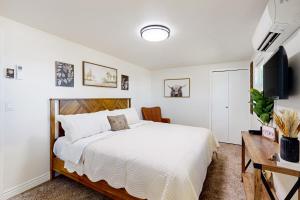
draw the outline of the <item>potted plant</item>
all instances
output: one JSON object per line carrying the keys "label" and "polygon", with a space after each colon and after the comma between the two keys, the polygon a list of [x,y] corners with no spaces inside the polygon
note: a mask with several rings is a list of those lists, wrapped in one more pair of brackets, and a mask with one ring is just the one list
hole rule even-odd
{"label": "potted plant", "polygon": [[299,162],[299,144],[298,135],[300,131],[300,123],[298,115],[298,113],[294,111],[288,110],[284,110],[279,112],[281,113],[279,114],[274,113],[274,119],[277,126],[282,136],[280,140],[280,157],[285,160],[291,162]]}
{"label": "potted plant", "polygon": [[273,116],[274,100],[270,98],[264,96],[263,93],[253,88],[250,91],[251,101],[252,107],[253,105],[253,110],[256,114],[259,119],[258,119],[261,123],[263,127],[260,129],[264,129],[264,126],[266,126],[266,130],[267,129],[271,128],[269,126],[271,119],[272,121]]}

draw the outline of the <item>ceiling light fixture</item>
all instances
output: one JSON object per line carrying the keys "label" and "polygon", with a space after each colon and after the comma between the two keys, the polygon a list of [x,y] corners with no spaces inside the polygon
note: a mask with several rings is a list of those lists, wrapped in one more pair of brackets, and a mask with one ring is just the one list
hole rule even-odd
{"label": "ceiling light fixture", "polygon": [[170,29],[168,27],[161,25],[150,25],[142,28],[140,32],[142,38],[148,41],[153,42],[157,42],[165,40],[165,39],[169,38],[170,34]]}

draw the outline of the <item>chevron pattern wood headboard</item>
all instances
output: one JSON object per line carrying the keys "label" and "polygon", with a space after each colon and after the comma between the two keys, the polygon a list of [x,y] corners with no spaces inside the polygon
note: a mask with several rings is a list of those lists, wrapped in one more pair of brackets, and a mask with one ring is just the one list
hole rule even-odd
{"label": "chevron pattern wood headboard", "polygon": [[[50,140],[54,140],[55,142],[56,130],[56,123],[55,116],[58,115],[65,115],[78,114],[96,112],[104,110],[109,110],[122,109],[131,107],[131,99],[129,98],[95,98],[91,99],[50,99]],[[63,130],[59,125],[58,136],[63,136],[64,132]]]}
{"label": "chevron pattern wood headboard", "polygon": [[130,99],[126,98],[112,98],[110,99],[59,99],[59,114],[65,115],[76,114],[84,113],[97,112],[103,110],[109,110],[122,109],[130,107]]}

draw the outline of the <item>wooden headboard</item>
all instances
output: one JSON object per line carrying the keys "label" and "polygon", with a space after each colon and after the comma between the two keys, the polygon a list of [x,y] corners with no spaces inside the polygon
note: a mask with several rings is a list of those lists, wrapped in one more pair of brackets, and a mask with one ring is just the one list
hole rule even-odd
{"label": "wooden headboard", "polygon": [[[98,98],[96,99],[50,99],[50,130],[51,134],[54,133],[54,138],[56,135],[55,136],[56,128],[56,123],[55,116],[58,115],[65,115],[78,114],[96,112],[104,110],[109,110],[122,109],[131,107],[131,99],[129,98]],[[64,131],[60,128],[59,127],[58,134],[59,137],[64,135]]]}
{"label": "wooden headboard", "polygon": [[60,125],[58,125],[58,134],[56,134],[57,124],[55,117],[57,115],[66,115],[75,114],[88,113],[95,112],[103,110],[109,110],[122,109],[131,107],[131,98],[93,98],[91,99],[50,99],[50,155],[52,159],[53,155],[53,149],[54,143],[56,139],[56,135],[59,137],[64,135],[64,132]]}

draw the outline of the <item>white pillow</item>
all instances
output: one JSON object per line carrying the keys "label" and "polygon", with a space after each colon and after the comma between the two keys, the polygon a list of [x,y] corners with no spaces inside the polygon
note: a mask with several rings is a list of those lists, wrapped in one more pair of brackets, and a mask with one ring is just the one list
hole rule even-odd
{"label": "white pillow", "polygon": [[74,142],[82,138],[86,137],[106,131],[110,130],[111,129],[107,116],[108,111],[106,110],[107,111],[103,111],[92,113],[79,114],[71,115],[58,115],[57,117],[57,121],[60,121],[63,129],[64,129],[66,138],[71,142]]}
{"label": "white pillow", "polygon": [[136,110],[134,109],[136,108],[128,108],[126,109],[120,109],[111,111],[107,114],[110,116],[122,115],[124,114],[126,118],[129,125],[131,125],[139,122],[140,120]]}

